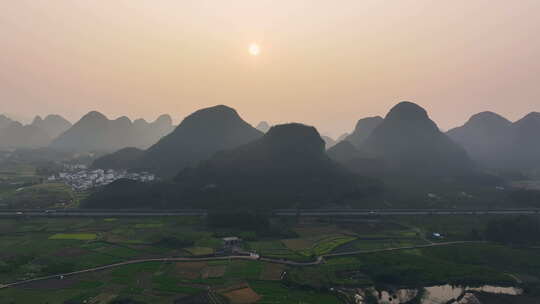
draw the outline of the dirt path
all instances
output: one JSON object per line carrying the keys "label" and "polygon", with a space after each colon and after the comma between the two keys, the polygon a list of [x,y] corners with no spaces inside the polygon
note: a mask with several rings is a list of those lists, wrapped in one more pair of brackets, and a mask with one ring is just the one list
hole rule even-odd
{"label": "dirt path", "polygon": [[183,257],[173,258],[170,257],[162,258],[138,259],[86,269],[72,272],[46,276],[0,285],[0,289],[2,289],[19,286],[39,281],[54,279],[62,279],[70,276],[74,276],[87,273],[105,270],[127,265],[151,262],[161,262],[165,263],[176,262],[216,261],[219,260],[247,260],[258,261],[281,264],[292,266],[311,266],[324,263],[325,258],[353,255],[405,250],[441,246],[446,246],[459,244],[476,243],[485,243],[482,241],[457,241],[453,242],[445,242],[403,247],[390,248],[370,250],[361,250],[348,252],[329,254],[317,257],[316,261],[308,262],[298,262],[289,260],[260,257],[256,255],[227,256],[219,257],[191,258],[181,258]]}

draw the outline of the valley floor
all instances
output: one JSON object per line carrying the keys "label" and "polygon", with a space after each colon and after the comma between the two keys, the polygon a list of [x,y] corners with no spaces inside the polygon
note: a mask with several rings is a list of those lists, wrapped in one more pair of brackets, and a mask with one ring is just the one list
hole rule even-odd
{"label": "valley floor", "polygon": [[[192,303],[262,303],[352,303],[355,292],[375,286],[380,289],[416,288],[448,284],[474,286],[486,285],[503,286],[517,286],[525,290],[525,295],[514,296],[513,300],[535,298],[540,275],[540,248],[518,248],[483,242],[457,243],[452,242],[470,239],[471,229],[484,227],[491,216],[479,215],[458,217],[437,215],[420,217],[350,218],[272,218],[274,222],[289,229],[289,235],[258,235],[251,231],[217,229],[208,227],[201,217],[102,218],[36,218],[0,219],[0,284],[87,269],[131,260],[176,257],[186,260],[161,260],[125,265],[75,276],[59,277],[0,290],[0,303],[108,303],[117,298],[128,298],[145,303]],[[237,259],[187,260],[212,255],[222,249],[222,236],[236,235],[243,239],[242,250],[253,251],[270,260]],[[324,262],[302,267],[277,263],[277,261],[293,261],[299,265],[314,261],[319,256],[326,256]],[[166,242],[172,236],[186,243]],[[441,234],[441,238],[433,238],[434,232]],[[339,256],[351,252],[357,254]],[[482,295],[489,298],[495,295]]]}

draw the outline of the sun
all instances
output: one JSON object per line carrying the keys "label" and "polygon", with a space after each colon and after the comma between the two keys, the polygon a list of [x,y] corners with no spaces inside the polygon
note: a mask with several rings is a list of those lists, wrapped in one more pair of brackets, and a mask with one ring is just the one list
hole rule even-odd
{"label": "sun", "polygon": [[254,56],[258,56],[259,55],[261,50],[260,46],[256,43],[251,43],[249,46],[248,50],[250,54],[250,55]]}

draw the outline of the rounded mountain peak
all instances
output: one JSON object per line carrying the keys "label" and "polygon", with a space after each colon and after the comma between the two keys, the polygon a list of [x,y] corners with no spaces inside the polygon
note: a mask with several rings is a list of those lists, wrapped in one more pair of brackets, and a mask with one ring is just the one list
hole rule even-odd
{"label": "rounded mountain peak", "polygon": [[296,147],[303,147],[302,150],[307,149],[323,153],[325,150],[325,143],[318,132],[314,127],[298,123],[290,123],[272,126],[263,138],[263,140],[273,145],[279,146]]}
{"label": "rounded mountain peak", "polygon": [[162,114],[156,119],[154,123],[169,125],[172,125],[172,119],[170,115],[168,114]]}
{"label": "rounded mountain peak", "polygon": [[43,120],[41,116],[39,115],[37,115],[33,120],[32,125],[41,123],[42,121],[43,123]]}
{"label": "rounded mountain peak", "polygon": [[383,118],[380,116],[376,116],[372,117],[368,117],[360,119],[358,121],[355,127],[355,131],[356,130],[362,129],[366,127],[371,128],[379,124],[383,121]]}
{"label": "rounded mountain peak", "polygon": [[233,125],[243,124],[244,122],[235,109],[222,105],[201,109],[191,114],[184,119],[180,125],[180,126],[193,127],[197,128],[202,127],[214,126]]}
{"label": "rounded mountain peak", "polygon": [[429,119],[428,115],[426,110],[420,106],[414,103],[407,101],[403,101],[394,106],[388,113],[385,119],[388,120],[422,120]]}
{"label": "rounded mountain peak", "polygon": [[502,124],[509,125],[512,123],[511,122],[502,116],[496,113],[489,111],[484,111],[471,116],[467,124],[471,124],[486,123],[492,124],[496,123],[497,124]]}
{"label": "rounded mountain peak", "polygon": [[101,113],[97,111],[91,111],[82,117],[81,120],[108,120],[108,118],[104,115]]}
{"label": "rounded mountain peak", "polygon": [[209,115],[219,114],[220,115],[225,115],[238,116],[238,114],[236,110],[232,108],[225,105],[218,105],[210,107],[201,109],[197,111],[190,115],[190,116]]}
{"label": "rounded mountain peak", "polygon": [[132,122],[135,124],[147,124],[148,122],[143,118],[137,118],[139,119],[136,119]]}
{"label": "rounded mountain peak", "polygon": [[263,121],[259,122],[259,123],[256,128],[260,131],[264,133],[266,133],[270,128],[270,126],[268,122],[266,121]]}
{"label": "rounded mountain peak", "polygon": [[521,121],[534,120],[540,120],[540,112],[531,112],[529,113],[517,122]]}
{"label": "rounded mountain peak", "polygon": [[123,116],[119,117],[114,121],[127,124],[131,124],[133,122],[126,116]]}

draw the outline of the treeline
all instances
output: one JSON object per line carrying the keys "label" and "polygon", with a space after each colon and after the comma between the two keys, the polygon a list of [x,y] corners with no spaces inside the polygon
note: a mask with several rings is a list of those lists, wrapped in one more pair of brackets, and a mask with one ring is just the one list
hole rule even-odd
{"label": "treeline", "polygon": [[509,197],[511,201],[516,203],[517,204],[524,206],[540,207],[540,191],[536,190],[520,189],[521,190],[517,190],[510,192]]}
{"label": "treeline", "polygon": [[524,245],[534,244],[540,242],[540,220],[538,217],[528,216],[520,216],[518,217],[510,217],[491,220],[488,224],[485,233],[485,238],[490,241],[498,242],[507,244]]}
{"label": "treeline", "polygon": [[[257,237],[271,237],[269,236],[287,238],[296,237],[296,234],[292,231],[286,228],[287,226],[271,220],[269,212],[261,211],[218,211],[210,213],[207,218],[207,225],[212,229],[216,231],[239,233],[241,232],[250,231],[255,233]],[[246,234],[240,234],[243,236]]]}

